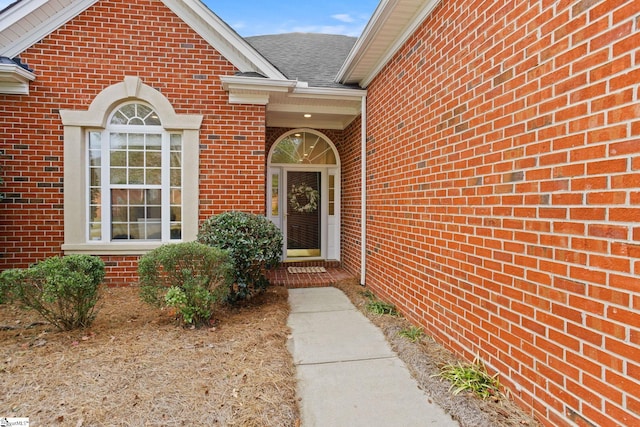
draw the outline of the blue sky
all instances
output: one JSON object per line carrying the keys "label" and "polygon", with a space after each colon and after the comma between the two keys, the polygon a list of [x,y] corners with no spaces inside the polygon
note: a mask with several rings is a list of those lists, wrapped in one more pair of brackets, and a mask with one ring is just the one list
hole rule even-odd
{"label": "blue sky", "polygon": [[[306,0],[300,1],[274,0],[202,0],[206,5],[225,21],[241,35],[246,36],[295,32],[305,32],[339,34],[354,36],[359,36],[380,0]],[[0,11],[4,8],[15,0],[0,0]]]}
{"label": "blue sky", "polygon": [[205,4],[239,33],[243,36],[298,32],[326,33],[359,36],[376,8],[379,0],[362,0],[338,1],[330,0],[310,1],[274,1],[270,0],[256,1],[218,0],[204,0]]}

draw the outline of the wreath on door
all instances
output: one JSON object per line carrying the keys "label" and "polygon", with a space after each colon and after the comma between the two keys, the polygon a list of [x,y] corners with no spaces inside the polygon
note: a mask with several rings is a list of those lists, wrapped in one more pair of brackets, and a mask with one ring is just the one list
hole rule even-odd
{"label": "wreath on door", "polygon": [[[319,192],[306,184],[302,184],[298,185],[293,185],[291,190],[288,195],[290,207],[295,211],[301,213],[310,213],[316,211],[319,197]],[[304,204],[300,202],[301,200],[305,202]]]}

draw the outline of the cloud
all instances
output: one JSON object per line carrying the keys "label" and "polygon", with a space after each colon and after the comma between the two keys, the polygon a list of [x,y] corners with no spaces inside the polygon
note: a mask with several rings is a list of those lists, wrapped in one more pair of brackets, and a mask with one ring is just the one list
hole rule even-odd
{"label": "cloud", "polygon": [[330,17],[342,22],[349,23],[355,22],[355,20],[351,15],[347,14],[335,14]]}

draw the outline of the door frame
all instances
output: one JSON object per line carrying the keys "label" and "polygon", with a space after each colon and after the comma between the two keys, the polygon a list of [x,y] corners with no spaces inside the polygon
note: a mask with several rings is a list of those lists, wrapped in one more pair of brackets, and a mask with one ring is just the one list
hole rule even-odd
{"label": "door frame", "polygon": [[[340,222],[341,211],[340,207],[341,193],[340,162],[337,149],[330,139],[320,132],[309,129],[298,129],[283,133],[272,146],[267,159],[266,200],[266,210],[267,218],[274,222],[283,233],[284,238],[282,261],[340,260],[340,241],[341,237]],[[320,191],[320,202],[318,207],[320,211],[320,256],[300,257],[287,257],[287,228],[286,215],[288,199],[286,189],[288,188],[287,175],[289,171],[319,172],[321,176]],[[330,145],[334,152],[337,163],[325,165],[321,164],[272,164],[271,159],[273,151],[280,141],[294,133],[307,132],[321,137]],[[273,180],[276,175],[278,179],[277,213],[273,213]],[[329,188],[330,176],[333,176],[333,204],[332,209],[333,215],[329,215]]]}

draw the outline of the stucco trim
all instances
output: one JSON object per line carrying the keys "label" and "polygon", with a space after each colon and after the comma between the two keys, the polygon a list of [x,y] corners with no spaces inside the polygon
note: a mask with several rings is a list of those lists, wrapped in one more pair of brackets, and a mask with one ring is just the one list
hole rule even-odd
{"label": "stucco trim", "polygon": [[104,129],[111,111],[118,105],[129,100],[136,99],[146,102],[152,106],[159,115],[165,130],[182,131],[183,139],[183,219],[182,241],[196,240],[198,228],[199,188],[199,129],[203,119],[203,115],[177,115],[169,101],[159,92],[144,83],[137,77],[125,77],[124,81],[105,88],[94,100],[86,111],[76,110],[61,110],[60,113],[64,127],[64,240],[62,248],[66,253],[92,253],[101,255],[114,254],[123,255],[144,253],[164,243],[162,242],[131,242],[97,243],[89,242],[87,238],[87,187],[86,129]]}

